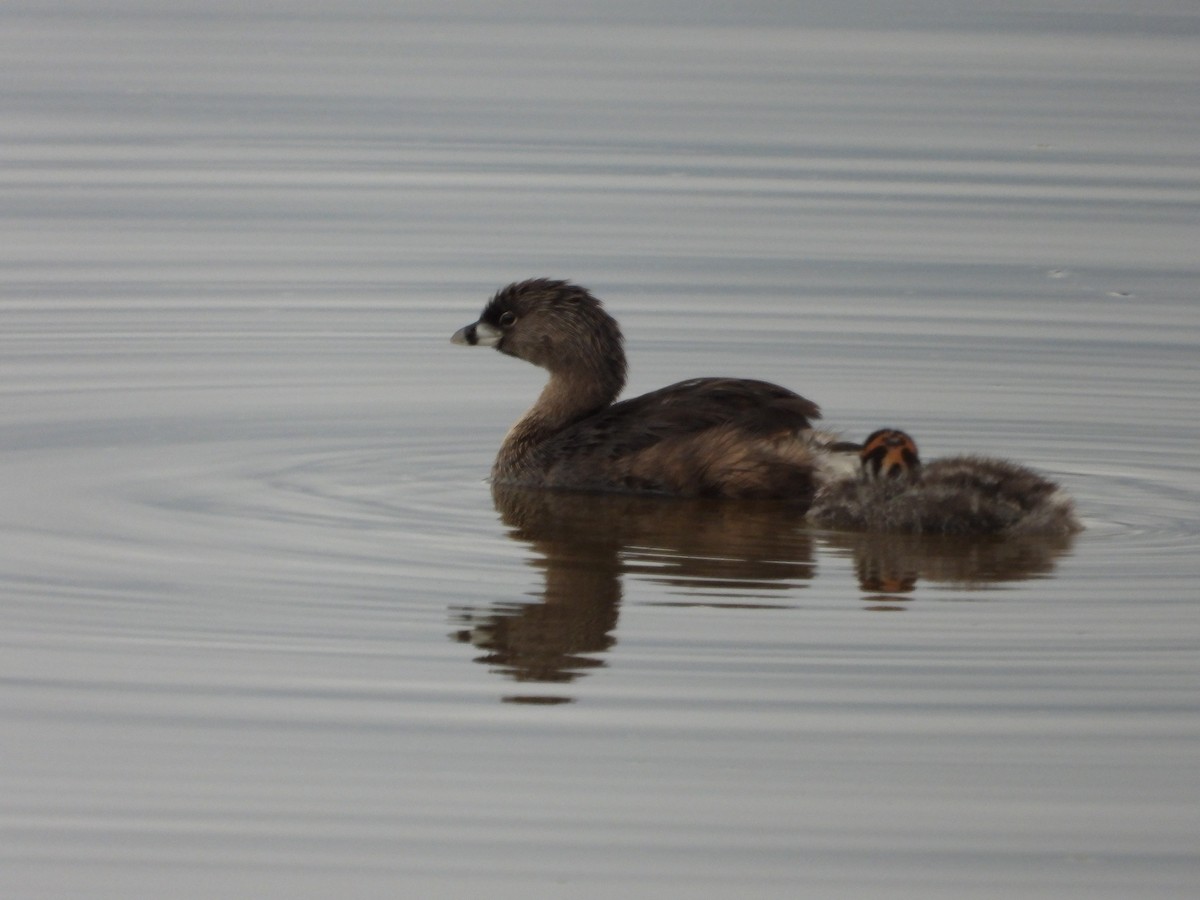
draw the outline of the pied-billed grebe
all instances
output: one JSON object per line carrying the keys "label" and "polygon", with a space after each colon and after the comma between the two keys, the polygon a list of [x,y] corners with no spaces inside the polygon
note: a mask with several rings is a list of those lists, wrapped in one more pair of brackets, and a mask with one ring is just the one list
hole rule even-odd
{"label": "pied-billed grebe", "polygon": [[1060,486],[1027,468],[1005,460],[970,455],[945,458],[922,465],[912,438],[900,430],[882,429],[869,436],[860,450],[861,476],[825,485],[818,493],[807,517],[818,526],[848,530],[924,534],[991,535],[1069,535],[1082,530],[1071,499]]}
{"label": "pied-billed grebe", "polygon": [[840,445],[834,436],[812,429],[810,422],[821,415],[816,404],[780,386],[761,381],[731,378],[701,378],[681,382],[635,398],[614,403],[625,383],[626,364],[620,327],[587,289],[566,281],[536,279],[508,285],[491,297],[478,321],[457,331],[450,339],[456,344],[489,346],[549,370],[549,380],[535,404],[510,430],[495,461],[491,476],[496,483],[540,487],[740,498],[784,499],[807,507],[820,484],[853,471],[857,446]]}

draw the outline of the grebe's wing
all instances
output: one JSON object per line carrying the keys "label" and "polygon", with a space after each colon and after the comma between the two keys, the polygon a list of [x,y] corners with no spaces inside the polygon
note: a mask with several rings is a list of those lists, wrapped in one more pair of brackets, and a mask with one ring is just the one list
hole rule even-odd
{"label": "grebe's wing", "polygon": [[690,496],[785,496],[805,503],[812,495],[815,463],[812,449],[801,435],[810,432],[812,420],[821,416],[816,404],[778,385],[745,379],[705,378],[683,382],[613,405],[571,425],[537,449],[548,485],[653,492]]}

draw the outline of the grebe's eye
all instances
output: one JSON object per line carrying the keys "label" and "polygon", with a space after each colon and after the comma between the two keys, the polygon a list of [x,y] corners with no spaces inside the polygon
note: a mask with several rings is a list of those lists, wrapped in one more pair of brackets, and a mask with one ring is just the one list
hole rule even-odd
{"label": "grebe's eye", "polygon": [[517,318],[515,314],[510,311],[505,311],[499,318],[499,325],[504,328],[510,327],[516,322]]}

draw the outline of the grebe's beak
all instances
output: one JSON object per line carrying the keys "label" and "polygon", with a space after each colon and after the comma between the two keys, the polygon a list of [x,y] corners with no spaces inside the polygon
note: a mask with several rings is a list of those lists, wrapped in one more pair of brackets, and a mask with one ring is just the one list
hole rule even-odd
{"label": "grebe's beak", "polygon": [[459,329],[451,337],[451,342],[455,344],[474,346],[494,346],[498,344],[503,333],[485,322],[479,321]]}

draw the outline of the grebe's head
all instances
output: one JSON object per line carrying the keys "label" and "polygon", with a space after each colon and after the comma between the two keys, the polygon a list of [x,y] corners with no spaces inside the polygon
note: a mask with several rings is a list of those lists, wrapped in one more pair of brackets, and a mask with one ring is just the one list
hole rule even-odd
{"label": "grebe's head", "polygon": [[906,433],[897,429],[880,429],[868,436],[860,452],[861,475],[866,481],[893,479],[907,481],[915,480],[921,467],[916,445],[912,438]]}
{"label": "grebe's head", "polygon": [[605,312],[601,303],[587,289],[567,281],[540,278],[511,284],[498,291],[486,305],[479,320],[455,332],[450,341],[457,344],[493,346],[500,351],[556,372],[605,369],[624,380],[625,366],[622,335],[614,319]]}

